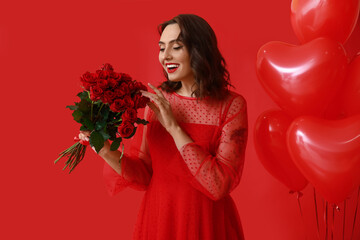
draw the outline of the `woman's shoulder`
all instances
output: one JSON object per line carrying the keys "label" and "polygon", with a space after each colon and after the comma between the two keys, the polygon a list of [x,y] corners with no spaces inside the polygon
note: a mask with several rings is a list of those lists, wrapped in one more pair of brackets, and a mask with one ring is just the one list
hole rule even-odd
{"label": "woman's shoulder", "polygon": [[226,117],[226,119],[232,118],[232,116],[234,116],[242,112],[245,113],[246,113],[247,109],[246,111],[247,106],[246,105],[246,101],[244,97],[240,94],[232,91],[229,91],[225,99],[225,104],[223,104],[223,112]]}
{"label": "woman's shoulder", "polygon": [[229,104],[235,104],[233,103],[244,105],[246,105],[246,99],[239,93],[237,93],[233,91],[229,90],[225,98],[225,102]]}

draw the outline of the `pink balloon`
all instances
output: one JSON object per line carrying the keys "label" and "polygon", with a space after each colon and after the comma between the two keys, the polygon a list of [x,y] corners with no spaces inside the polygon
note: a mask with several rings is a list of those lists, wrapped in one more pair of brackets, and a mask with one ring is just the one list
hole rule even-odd
{"label": "pink balloon", "polygon": [[292,160],[286,147],[286,132],[293,119],[283,111],[275,110],[271,110],[263,113],[259,116],[255,124],[254,134],[255,148],[258,155],[259,159],[267,171],[274,177],[281,182],[291,190],[294,191],[300,191],[305,188],[308,182],[295,165]]}
{"label": "pink balloon", "polygon": [[293,0],[291,6],[291,21],[295,34],[302,43],[308,42],[319,37],[326,37],[337,41],[344,44],[354,29],[358,18],[360,2],[359,0]]}
{"label": "pink balloon", "polygon": [[342,45],[337,42],[330,39],[323,38],[319,38],[300,46],[291,45],[286,43],[278,42],[270,42],[261,47],[257,56],[257,64],[256,68],[259,81],[270,96],[281,108],[293,116],[308,115],[316,115],[321,116],[330,102],[336,94],[343,81],[347,65],[347,60],[346,53]]}
{"label": "pink balloon", "polygon": [[328,120],[307,116],[297,118],[290,126],[287,133],[287,145],[291,156],[295,164],[308,180],[328,202],[337,204],[345,200],[348,195],[360,184],[360,114],[349,118],[338,120]]}

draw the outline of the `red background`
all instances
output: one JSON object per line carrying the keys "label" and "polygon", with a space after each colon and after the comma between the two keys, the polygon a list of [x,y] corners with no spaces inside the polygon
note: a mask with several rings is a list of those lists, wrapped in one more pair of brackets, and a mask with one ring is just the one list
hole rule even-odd
{"label": "red background", "polygon": [[[74,1],[67,0],[57,1],[33,0],[29,1],[9,1],[1,4],[0,20],[1,132],[1,202],[1,212],[0,239],[131,239],[134,226],[143,193],[128,189],[113,197],[108,196],[103,184],[102,175],[103,160],[90,151],[84,160],[71,175],[61,170],[64,162],[53,165],[58,153],[73,144],[72,139],[78,132],[79,126],[72,119],[70,110],[64,108],[77,100],[76,94],[80,91],[79,76],[86,71],[93,71],[106,62],[113,64],[116,71],[127,72],[137,80],[157,84],[163,80],[162,71],[157,59],[159,37],[156,30],[158,24],[180,13],[194,13],[206,19],[216,32],[221,50],[228,63],[233,83],[237,91],[247,99],[250,131],[245,166],[241,183],[232,194],[240,212],[246,240],[269,239],[281,240],[315,239],[316,231],[312,187],[308,186],[303,192],[305,196],[300,200],[304,216],[301,218],[296,197],[288,193],[288,189],[267,173],[257,158],[253,143],[253,126],[258,115],[265,110],[276,107],[261,87],[256,77],[255,66],[257,50],[266,42],[277,40],[294,44],[299,44],[290,25],[290,0],[264,0],[252,1],[224,0],[213,3],[203,0],[195,1],[123,0]],[[351,57],[360,49],[360,28],[359,24],[346,46]],[[356,192],[348,202],[346,218],[346,236],[351,232]],[[336,213],[335,231],[338,236],[342,230],[342,212]],[[360,238],[358,225],[355,239]],[[323,228],[323,215],[320,215],[320,223]]]}

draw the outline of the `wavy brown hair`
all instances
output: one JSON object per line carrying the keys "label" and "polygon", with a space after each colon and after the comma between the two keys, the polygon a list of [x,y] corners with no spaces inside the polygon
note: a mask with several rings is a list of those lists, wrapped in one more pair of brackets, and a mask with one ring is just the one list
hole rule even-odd
{"label": "wavy brown hair", "polygon": [[[200,99],[201,99],[207,96],[217,99],[223,99],[227,94],[229,86],[233,86],[230,83],[230,77],[226,63],[218,48],[216,35],[210,25],[202,18],[196,15],[190,14],[180,14],[172,19],[163,23],[158,26],[158,30],[160,35],[168,25],[177,23],[181,29],[178,38],[188,49],[190,57],[190,64],[195,77],[195,89],[191,94]],[[161,89],[167,92],[174,92],[181,88],[181,82],[173,82],[169,80],[166,72],[164,69],[164,74],[167,80],[160,85]]]}

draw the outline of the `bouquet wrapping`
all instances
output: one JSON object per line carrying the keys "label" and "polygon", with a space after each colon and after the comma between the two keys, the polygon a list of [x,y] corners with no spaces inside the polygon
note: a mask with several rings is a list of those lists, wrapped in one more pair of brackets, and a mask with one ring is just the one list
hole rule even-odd
{"label": "bouquet wrapping", "polygon": [[[65,164],[64,171],[68,166],[70,174],[74,169],[83,159],[88,145],[94,148],[97,153],[102,149],[106,140],[112,141],[110,149],[112,151],[116,150],[120,147],[123,138],[125,139],[130,138],[135,134],[138,124],[146,125],[148,122],[137,117],[138,109],[145,107],[149,99],[142,96],[140,90],[146,91],[147,87],[140,82],[132,79],[129,74],[115,72],[113,68],[110,64],[106,63],[100,69],[93,73],[85,72],[80,78],[81,83],[84,90],[76,95],[81,99],[75,105],[65,106],[73,111],[72,115],[75,121],[81,124],[80,131],[91,131],[89,142],[80,140],[76,136],[74,139],[76,143],[59,154],[59,156],[55,161],[56,164],[61,158],[66,157],[68,159]],[[122,146],[122,152],[119,163],[124,152]]]}

